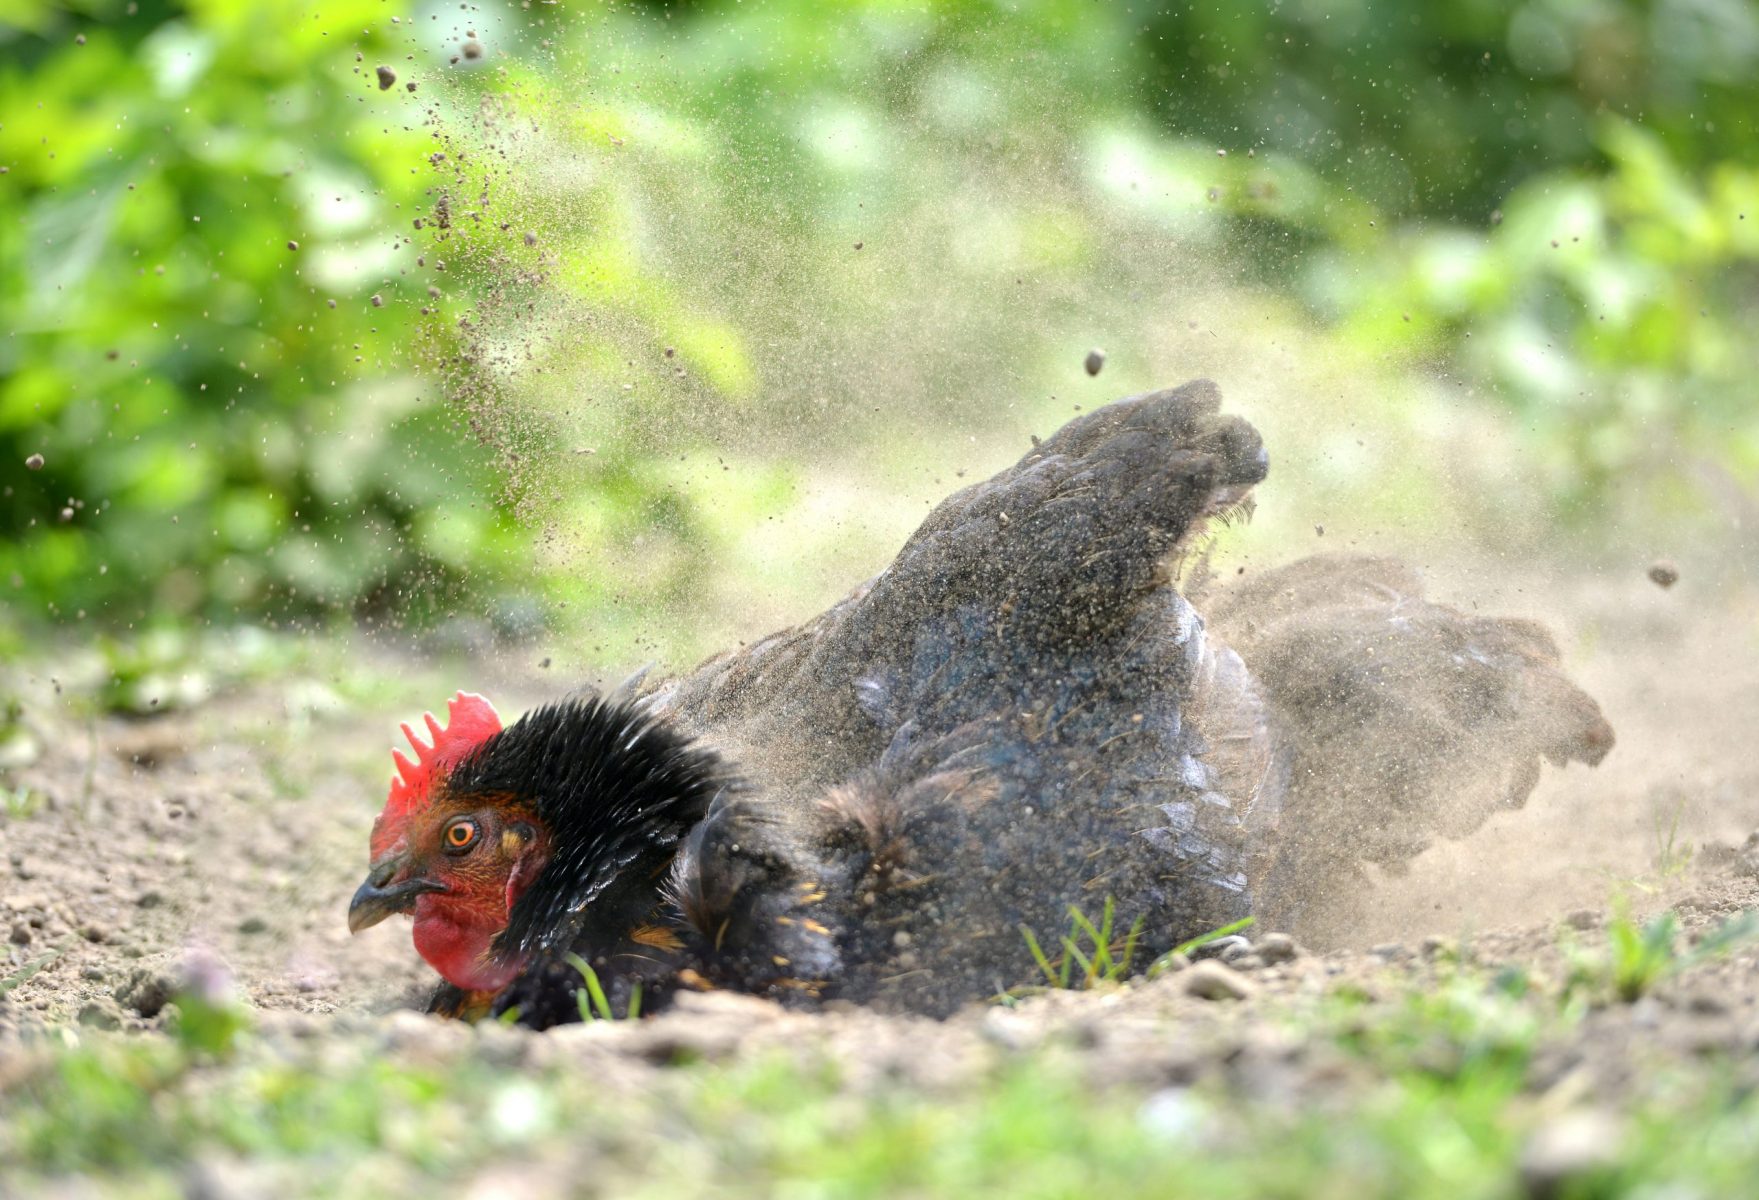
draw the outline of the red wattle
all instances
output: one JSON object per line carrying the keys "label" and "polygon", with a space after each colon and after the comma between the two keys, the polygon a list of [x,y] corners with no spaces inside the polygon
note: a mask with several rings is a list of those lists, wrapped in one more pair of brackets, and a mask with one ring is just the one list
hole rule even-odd
{"label": "red wattle", "polygon": [[447,981],[461,988],[474,991],[497,991],[507,985],[519,971],[521,962],[496,960],[489,952],[494,938],[505,925],[505,914],[497,923],[485,924],[473,919],[477,914],[457,910],[444,902],[442,894],[420,896],[416,906],[412,940],[418,953]]}

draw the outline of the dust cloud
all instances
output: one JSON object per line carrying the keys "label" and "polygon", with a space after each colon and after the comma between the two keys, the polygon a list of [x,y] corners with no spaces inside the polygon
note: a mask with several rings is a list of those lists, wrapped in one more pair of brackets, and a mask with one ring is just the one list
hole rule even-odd
{"label": "dust cloud", "polygon": [[[1344,347],[1260,286],[1274,256],[1228,232],[1213,208],[1217,188],[1256,185],[1237,159],[1202,172],[1133,157],[1127,130],[1073,131],[1025,94],[989,98],[1025,134],[1007,139],[949,126],[924,90],[873,79],[876,122],[833,111],[808,128],[760,135],[728,115],[682,122],[658,98],[680,83],[623,73],[611,28],[553,41],[473,14],[414,52],[440,68],[400,101],[434,138],[410,237],[431,296],[431,339],[413,352],[442,373],[459,430],[495,458],[533,562],[545,576],[577,579],[541,597],[551,635],[591,648],[580,660],[611,675],[657,657],[670,669],[812,616],[884,565],[935,502],[1009,464],[1071,417],[1120,396],[1205,376],[1263,433],[1274,464],[1252,522],[1220,530],[1208,557],[1215,622],[1272,691],[1339,664],[1284,661],[1226,615],[1263,571],[1316,551],[1401,556],[1464,621],[1493,613],[1539,622],[1559,643],[1534,652],[1599,700],[1619,743],[1599,768],[1527,769],[1581,731],[1529,695],[1426,752],[1446,764],[1423,795],[1386,808],[1388,777],[1413,770],[1394,727],[1352,761],[1331,758],[1286,822],[1310,821],[1327,848],[1288,879],[1282,915],[1319,945],[1396,941],[1557,916],[1622,890],[1666,888],[1696,846],[1737,841],[1759,823],[1759,770],[1741,750],[1740,728],[1759,708],[1753,584],[1696,544],[1659,546],[1684,565],[1682,586],[1664,593],[1643,579],[1658,536],[1654,522],[1612,520],[1604,544],[1585,546],[1548,511],[1520,435],[1487,398],[1444,370],[1414,371]],[[797,178],[802,196],[792,209],[767,211],[727,180],[751,171]],[[1405,682],[1418,692],[1430,684],[1420,661]]]}

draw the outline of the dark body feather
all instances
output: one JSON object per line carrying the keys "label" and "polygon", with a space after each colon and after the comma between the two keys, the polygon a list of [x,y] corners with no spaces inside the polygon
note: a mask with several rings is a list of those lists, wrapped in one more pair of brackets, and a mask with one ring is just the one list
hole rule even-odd
{"label": "dark body feather", "polygon": [[[1172,583],[1172,568],[1211,518],[1235,511],[1268,468],[1253,427],[1221,413],[1215,387],[1203,381],[1118,402],[1073,421],[1009,469],[942,502],[884,572],[819,617],[613,705],[575,711],[656,738],[651,800],[558,817],[577,852],[555,860],[515,911],[507,937],[530,954],[530,968],[497,1003],[540,1025],[570,1015],[578,979],[555,965],[567,950],[648,988],[728,986],[803,1003],[838,998],[937,1015],[1035,978],[1022,927],[1051,943],[1068,927],[1071,906],[1096,915],[1110,898],[1122,929],[1141,919],[1140,960],[1249,912],[1294,917],[1315,873],[1408,857],[1434,833],[1461,833],[1489,810],[1455,793],[1489,786],[1500,804],[1526,798],[1538,756],[1598,761],[1612,738],[1595,705],[1562,675],[1550,640],[1527,624],[1471,618],[1425,601],[1409,576],[1383,580],[1364,560],[1308,560],[1219,595],[1212,629]],[[589,769],[548,762],[609,754],[617,778],[644,768],[608,742],[570,737],[563,714],[544,712],[548,736],[523,735],[520,765],[501,770],[491,743],[471,780],[590,808],[625,793],[582,782]],[[678,933],[675,950],[629,952],[628,928],[659,919]],[[1402,764],[1392,746],[1420,734],[1426,751]],[[565,779],[547,794],[519,781],[526,771]]]}

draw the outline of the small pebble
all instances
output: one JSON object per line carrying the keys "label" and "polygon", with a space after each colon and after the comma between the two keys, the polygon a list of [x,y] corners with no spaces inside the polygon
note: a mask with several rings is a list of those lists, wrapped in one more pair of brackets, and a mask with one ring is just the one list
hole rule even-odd
{"label": "small pebble", "polygon": [[482,58],[484,54],[484,48],[480,42],[472,40],[464,43],[462,47],[463,57],[468,60],[477,60]]}
{"label": "small pebble", "polygon": [[370,301],[371,305],[376,308],[383,306],[384,302],[382,295],[376,293],[371,296]]}
{"label": "small pebble", "polygon": [[1089,351],[1084,360],[1084,369],[1089,376],[1097,376],[1102,370],[1106,360],[1106,355],[1103,350],[1096,348]]}
{"label": "small pebble", "polygon": [[1266,964],[1278,964],[1293,961],[1301,957],[1304,952],[1292,936],[1285,933],[1269,933],[1262,937],[1256,947],[1258,954]]}
{"label": "small pebble", "polygon": [[388,90],[396,83],[396,73],[388,66],[380,65],[375,69],[380,91]]}
{"label": "small pebble", "polygon": [[122,1012],[112,1001],[94,1000],[84,1005],[77,1014],[77,1024],[90,1028],[111,1031],[120,1029],[122,1022]]}
{"label": "small pebble", "polygon": [[1238,934],[1232,934],[1210,940],[1192,949],[1191,957],[1195,959],[1221,958],[1232,949],[1236,947],[1243,947],[1247,950],[1251,950],[1251,944],[1247,938]]}
{"label": "small pebble", "polygon": [[1420,944],[1420,950],[1425,959],[1434,959],[1440,957],[1458,956],[1458,946],[1449,938],[1439,935],[1432,934],[1424,937]]}
{"label": "small pebble", "polygon": [[299,243],[295,240],[290,239],[286,244],[288,251],[297,251],[299,248]]}
{"label": "small pebble", "polygon": [[1653,563],[1648,570],[1647,577],[1655,584],[1663,589],[1671,588],[1679,579],[1679,572],[1677,567],[1672,561],[1663,559]]}
{"label": "small pebble", "polygon": [[1627,1134],[1621,1122],[1609,1114],[1596,1110],[1584,1110],[1564,1114],[1541,1125],[1530,1138],[1521,1155],[1519,1163],[1520,1178],[1527,1196],[1540,1200],[1577,1193],[1577,1186],[1584,1177],[1616,1166]]}
{"label": "small pebble", "polygon": [[1180,975],[1182,987],[1186,994],[1212,1001],[1248,999],[1256,990],[1256,985],[1250,980],[1219,961],[1206,960],[1195,963]]}
{"label": "small pebble", "polygon": [[25,459],[26,468],[32,471],[38,471],[42,469],[45,464],[45,460],[42,454],[38,453],[33,453]]}

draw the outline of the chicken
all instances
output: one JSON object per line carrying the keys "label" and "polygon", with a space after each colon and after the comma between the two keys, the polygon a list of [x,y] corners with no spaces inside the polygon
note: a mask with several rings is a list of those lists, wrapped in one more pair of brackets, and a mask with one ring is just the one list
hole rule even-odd
{"label": "chicken", "polygon": [[1224,589],[1176,587],[1209,522],[1246,511],[1269,462],[1256,430],[1221,411],[1216,387],[1204,380],[1119,401],[1072,421],[1009,469],[942,502],[886,570],[819,617],[670,679],[547,704],[504,729],[487,700],[462,692],[400,768],[372,837],[370,873],[349,908],[351,929],[412,912],[416,949],[445,979],[434,1008],[461,1016],[510,1012],[537,1028],[578,1017],[584,965],[623,1011],[638,992],[649,1011],[679,988],[737,988],[808,1006],[831,998],[937,1015],[1032,980],[1037,970],[1026,934],[1055,938],[1071,915],[1115,906],[1119,929],[1138,928],[1137,963],[1247,914],[1298,924],[1310,896],[1358,886],[1362,865],[1398,866],[1439,836],[1466,834],[1497,808],[1525,802],[1544,760],[1600,762],[1614,739],[1596,704],[1565,677],[1551,639],[1532,623],[1472,617],[1424,599],[1416,575],[1385,559],[1314,557]]}

